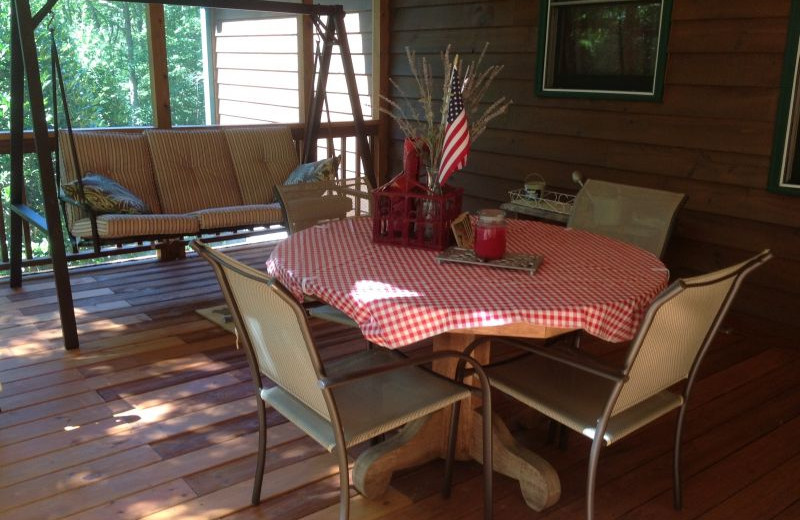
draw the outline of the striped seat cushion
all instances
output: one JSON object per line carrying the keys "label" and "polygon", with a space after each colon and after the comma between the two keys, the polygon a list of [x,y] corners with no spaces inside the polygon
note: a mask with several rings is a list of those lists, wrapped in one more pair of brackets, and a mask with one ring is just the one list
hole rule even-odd
{"label": "striped seat cushion", "polygon": [[[97,217],[97,223],[98,233],[101,238],[115,238],[194,235],[200,231],[198,218],[192,215],[160,214],[141,214],[137,215],[123,214],[105,214]],[[74,236],[84,238],[92,238],[91,223],[89,218],[83,218],[71,225],[70,230]]]}
{"label": "striped seat cushion", "polygon": [[198,218],[201,230],[217,230],[244,227],[266,226],[283,223],[283,216],[281,206],[277,203],[271,204],[257,204],[218,208],[213,208],[196,211],[191,214]]}
{"label": "striped seat cushion", "polygon": [[[123,186],[146,204],[152,212],[159,214],[162,210],[153,174],[153,167],[147,140],[140,134],[104,131],[74,131],[76,149],[81,171],[84,175],[88,172],[100,174]],[[75,180],[77,176],[68,133],[60,130],[58,137],[62,170],[62,185]],[[83,211],[73,205],[67,205],[67,218],[70,225],[87,216]]]}
{"label": "striped seat cushion", "polygon": [[257,127],[229,128],[223,129],[233,162],[237,181],[241,190],[242,199],[245,204],[263,204],[275,201],[274,186],[282,184],[299,164],[294,142],[289,128],[281,126],[255,126]]}
{"label": "striped seat cushion", "polygon": [[243,203],[240,193],[226,142],[221,131],[215,130],[149,130],[144,132],[150,146],[154,169],[154,174],[163,212],[181,214],[210,208],[236,206]]}

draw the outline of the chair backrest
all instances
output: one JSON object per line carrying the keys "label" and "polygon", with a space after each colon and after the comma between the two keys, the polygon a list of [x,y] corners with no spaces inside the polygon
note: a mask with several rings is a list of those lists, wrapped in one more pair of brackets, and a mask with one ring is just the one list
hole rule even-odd
{"label": "chair backrest", "polygon": [[330,415],[318,382],[322,372],[322,366],[308,328],[304,310],[292,296],[274,279],[211,248],[199,241],[193,241],[191,245],[213,267],[232,315],[239,343],[246,349],[249,362],[262,374],[329,421]]}
{"label": "chair backrest", "polygon": [[662,257],[671,232],[677,212],[686,200],[685,194],[590,179],[584,185],[577,195],[572,213],[568,222],[568,227],[590,231],[629,243],[651,252],[657,256]]}
{"label": "chair backrest", "polygon": [[631,346],[624,370],[628,377],[613,408],[612,414],[618,413],[693,375],[727,311],[744,277],[751,271],[771,258],[770,250],[766,250],[746,261],[708,274],[677,280],[653,301]]}
{"label": "chair backrest", "polygon": [[353,207],[352,200],[338,191],[336,181],[320,181],[276,186],[278,197],[284,210],[286,223],[289,233],[297,232],[322,222],[341,219],[346,217]]}

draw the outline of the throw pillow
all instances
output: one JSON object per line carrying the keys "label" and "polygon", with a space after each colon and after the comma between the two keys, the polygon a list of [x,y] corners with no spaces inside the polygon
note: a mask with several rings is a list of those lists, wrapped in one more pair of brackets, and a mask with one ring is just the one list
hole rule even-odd
{"label": "throw pillow", "polygon": [[86,204],[99,214],[111,213],[134,214],[152,213],[147,204],[121,185],[108,177],[93,173],[88,173],[82,178],[84,199],[81,195],[81,190],[77,180],[68,183],[63,186],[64,192],[71,198],[78,202]]}
{"label": "throw pillow", "polygon": [[292,171],[284,183],[286,185],[291,185],[306,182],[314,182],[335,179],[341,156],[336,156],[311,163],[301,164]]}

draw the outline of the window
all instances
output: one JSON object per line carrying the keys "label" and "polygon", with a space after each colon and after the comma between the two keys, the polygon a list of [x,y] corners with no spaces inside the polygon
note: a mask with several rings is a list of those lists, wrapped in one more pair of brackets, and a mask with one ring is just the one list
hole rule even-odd
{"label": "window", "polygon": [[547,96],[591,97],[658,100],[662,94],[668,32],[672,0],[542,0],[540,18],[539,37],[537,94]]}
{"label": "window", "polygon": [[799,64],[800,60],[799,44],[800,36],[800,5],[793,1],[791,10],[787,44],[784,61],[784,66],[776,125],[769,183],[770,190],[781,193],[800,194],[800,133],[797,128],[800,121],[800,95],[798,91],[800,84]]}

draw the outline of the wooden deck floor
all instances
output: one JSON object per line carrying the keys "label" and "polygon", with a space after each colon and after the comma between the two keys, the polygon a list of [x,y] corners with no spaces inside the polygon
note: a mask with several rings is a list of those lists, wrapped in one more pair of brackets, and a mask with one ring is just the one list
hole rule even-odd
{"label": "wooden deck floor", "polygon": [[[336,518],[337,484],[335,460],[275,413],[271,416],[270,445],[262,506],[249,506],[257,433],[254,402],[243,355],[234,348],[234,337],[192,311],[222,302],[210,269],[193,255],[188,260],[165,264],[151,262],[79,271],[72,278],[81,342],[80,352],[63,351],[52,278],[27,279],[22,290],[0,289],[0,519],[216,518]],[[671,508],[671,440],[674,417],[666,418],[602,453],[596,506],[599,518],[652,519],[800,519],[800,350],[772,329],[756,328],[743,317],[732,316],[710,352],[693,396],[684,439],[685,507],[680,514]],[[453,496],[447,501],[438,496],[443,464],[432,463],[396,476],[385,499],[374,502],[354,496],[352,519],[480,518],[481,480],[477,463],[459,463]],[[525,508],[516,484],[498,474],[495,486],[496,519],[581,519],[588,442],[573,435],[565,451],[544,443],[544,425],[519,435],[557,468],[562,481],[561,502],[542,514]],[[311,324],[326,359],[365,346],[359,334],[322,323]],[[234,256],[261,267],[270,247],[263,244],[233,251]],[[587,347],[613,354],[614,348],[598,344]],[[500,401],[499,408],[508,415],[516,407]]]}

